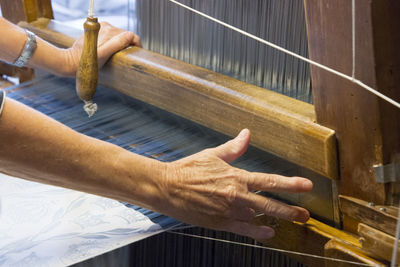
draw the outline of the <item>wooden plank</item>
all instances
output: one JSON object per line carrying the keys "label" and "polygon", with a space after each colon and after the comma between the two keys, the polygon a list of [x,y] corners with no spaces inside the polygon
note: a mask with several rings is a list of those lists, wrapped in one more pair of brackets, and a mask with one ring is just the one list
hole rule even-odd
{"label": "wooden plank", "polygon": [[21,68],[8,64],[4,62],[0,62],[0,73],[1,75],[5,75],[11,77],[17,77],[21,83],[27,81],[28,81],[34,78],[34,70],[30,68],[23,67]]}
{"label": "wooden plank", "polygon": [[[331,240],[325,244],[324,249],[324,256],[329,258],[340,259],[352,262],[358,262],[361,264],[367,264],[371,266],[387,266],[387,265],[372,258],[349,246],[339,242]],[[347,267],[362,266],[366,265],[358,265],[354,263],[331,261],[327,260],[324,267]]]}
{"label": "wooden plank", "polygon": [[340,208],[341,212],[357,220],[393,236],[395,235],[397,219],[397,215],[389,213],[392,208],[373,204],[362,200],[350,197],[344,196],[339,196],[340,202]]}
{"label": "wooden plank", "polygon": [[14,85],[14,84],[7,80],[1,77],[0,78],[0,92],[3,89],[7,88]]}
{"label": "wooden plank", "polygon": [[[312,105],[236,80],[232,78],[136,47],[131,47],[116,54],[100,73],[100,83],[120,91],[130,96],[186,118],[233,137],[243,128],[249,128],[252,132],[252,145],[331,178],[337,177],[335,132],[315,123],[314,110]],[[30,25],[26,24],[20,24],[28,28],[47,40],[64,47],[70,46],[74,39],[60,33],[76,35],[69,30],[53,21],[40,20]]]}
{"label": "wooden plank", "polygon": [[51,3],[51,0],[36,0],[38,1],[38,5],[40,12],[40,14],[38,18],[44,18],[53,19],[54,17],[53,11]]}
{"label": "wooden plank", "polygon": [[0,0],[0,4],[2,13],[2,16],[8,20],[14,23],[18,23],[20,21],[28,21],[28,19],[27,15],[25,11],[24,0]]}
{"label": "wooden plank", "polygon": [[[373,263],[380,267],[381,264],[367,255],[361,248],[361,244],[357,237],[320,222],[312,218],[305,224],[287,221],[274,218],[263,215],[256,218],[254,223],[261,225],[267,225],[274,228],[276,235],[272,239],[266,240],[260,240],[265,246],[282,249],[287,251],[298,252],[311,255],[325,257],[327,253],[331,253],[332,258],[339,259],[348,260],[363,263]],[[287,255],[309,266],[322,266],[332,264],[339,265],[339,261],[332,261],[324,259],[302,255],[287,253]],[[334,247],[324,246],[333,240],[337,245]],[[332,250],[340,250],[335,252]]]}
{"label": "wooden plank", "polygon": [[[357,85],[316,67],[311,67],[315,108],[318,122],[336,131],[338,143],[340,180],[338,182],[338,190],[340,194],[354,197],[378,204],[385,204],[395,198],[388,194],[387,185],[377,184],[372,165],[394,162],[400,151],[400,110],[378,98]],[[397,87],[400,83],[400,56],[398,48],[400,22],[400,1],[381,0],[361,1],[356,0],[356,54],[355,77],[392,98],[400,100],[400,91]],[[309,41],[309,52],[311,59],[346,74],[351,75],[352,71],[352,17],[351,1],[343,0],[322,1],[318,0],[305,0]],[[392,190],[397,196],[400,191]]]}
{"label": "wooden plank", "polygon": [[19,23],[17,22],[24,21],[31,22],[41,17],[49,18],[53,18],[53,13],[51,4],[51,0],[0,0],[0,4],[2,12],[2,16],[14,23]]}
{"label": "wooden plank", "polygon": [[[395,238],[387,234],[369,226],[365,224],[361,223],[359,225],[358,232],[361,237],[360,240],[363,249],[370,254],[379,259],[383,259],[389,261],[392,259],[393,246]],[[397,251],[398,255],[396,264],[400,264],[400,248]]]}

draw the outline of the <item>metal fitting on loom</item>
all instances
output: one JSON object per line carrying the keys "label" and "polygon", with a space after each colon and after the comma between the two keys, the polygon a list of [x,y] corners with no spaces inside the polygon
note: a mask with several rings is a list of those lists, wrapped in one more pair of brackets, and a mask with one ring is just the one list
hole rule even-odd
{"label": "metal fitting on loom", "polygon": [[378,165],[374,165],[373,168],[375,172],[376,177],[376,181],[379,183],[383,183],[394,182],[400,181],[400,163],[398,162],[394,162],[396,163],[392,163],[384,165],[380,164]]}

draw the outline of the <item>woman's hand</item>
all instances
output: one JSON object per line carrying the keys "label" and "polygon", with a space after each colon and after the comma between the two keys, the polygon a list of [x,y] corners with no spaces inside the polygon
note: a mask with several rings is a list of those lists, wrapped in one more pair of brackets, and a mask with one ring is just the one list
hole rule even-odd
{"label": "woman's hand", "polygon": [[[100,22],[101,25],[98,37],[98,60],[99,68],[101,68],[110,57],[115,53],[131,45],[136,46],[142,47],[141,42],[139,36],[131,32],[120,29],[113,26],[106,22]],[[66,69],[62,75],[69,76],[74,76],[77,70],[82,52],[84,39],[83,35],[78,38],[72,47],[66,50],[67,54],[66,61],[67,59],[67,65]]]}
{"label": "woman's hand", "polygon": [[233,167],[228,164],[243,154],[247,149],[250,138],[250,131],[245,129],[234,139],[218,147],[206,150],[172,163],[168,163],[166,168],[163,201],[158,208],[168,215],[188,223],[209,228],[228,231],[254,238],[265,239],[274,236],[274,230],[266,226],[257,226],[250,223],[257,213],[261,213],[291,221],[306,222],[309,218],[309,212],[303,208],[288,205],[275,200],[258,195],[252,192],[257,190],[273,192],[286,192],[297,193],[310,191],[313,185],[308,179],[297,177],[290,178],[277,175],[258,173],[253,173]]}

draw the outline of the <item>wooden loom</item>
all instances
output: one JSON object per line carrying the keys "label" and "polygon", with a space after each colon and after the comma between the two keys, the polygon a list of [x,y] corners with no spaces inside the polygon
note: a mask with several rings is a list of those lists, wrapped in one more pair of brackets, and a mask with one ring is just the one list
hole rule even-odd
{"label": "wooden loom", "polygon": [[[334,181],[338,188],[343,228],[339,230],[312,219],[306,224],[302,224],[280,221],[266,217],[259,218],[257,222],[276,225],[277,237],[262,243],[282,249],[379,265],[390,261],[393,244],[398,209],[392,206],[399,203],[399,182],[378,183],[373,166],[380,165],[400,164],[400,110],[381,100],[352,83],[312,66],[312,75],[314,106],[240,81],[139,48],[129,48],[115,55],[100,73],[100,83],[151,104],[231,136],[235,135],[241,128],[246,127],[252,131],[252,145],[312,170]],[[365,83],[396,100],[400,101],[400,52],[395,49],[400,40],[400,19],[395,15],[400,14],[400,2],[393,0],[356,0],[357,15],[356,32],[363,33],[361,38],[357,38],[356,77]],[[305,0],[310,59],[345,73],[350,73],[352,68],[352,49],[351,6],[348,0]],[[50,0],[0,0],[4,17],[33,31],[43,38],[59,46],[69,47],[77,36],[75,32],[53,20]],[[306,256],[297,256],[299,260],[310,266],[320,266],[320,262]],[[338,263],[326,261],[326,265]],[[349,19],[337,19],[341,16]]]}

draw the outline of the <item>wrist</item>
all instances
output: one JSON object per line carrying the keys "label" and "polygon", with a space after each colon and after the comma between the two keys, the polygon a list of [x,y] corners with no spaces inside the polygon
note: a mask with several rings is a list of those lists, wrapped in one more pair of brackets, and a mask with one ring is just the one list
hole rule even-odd
{"label": "wrist", "polygon": [[56,74],[60,75],[61,76],[74,77],[76,74],[77,69],[79,62],[79,55],[76,55],[76,51],[74,49],[70,48],[65,48],[67,49],[60,49],[59,53],[60,57],[60,62],[63,62],[62,66],[58,66],[58,70]]}
{"label": "wrist", "polygon": [[113,173],[121,179],[121,181],[117,183],[122,187],[117,192],[117,193],[121,199],[120,200],[156,211],[160,211],[160,204],[163,198],[164,184],[163,179],[166,167],[166,163],[161,162],[156,160],[140,156],[125,150],[116,155],[112,164]]}
{"label": "wrist", "polygon": [[28,66],[34,68],[39,68],[60,76],[74,76],[76,71],[76,64],[74,70],[74,57],[73,53],[70,48],[65,49],[57,47],[47,42],[40,38],[37,38],[37,47],[32,59],[28,62]]}

